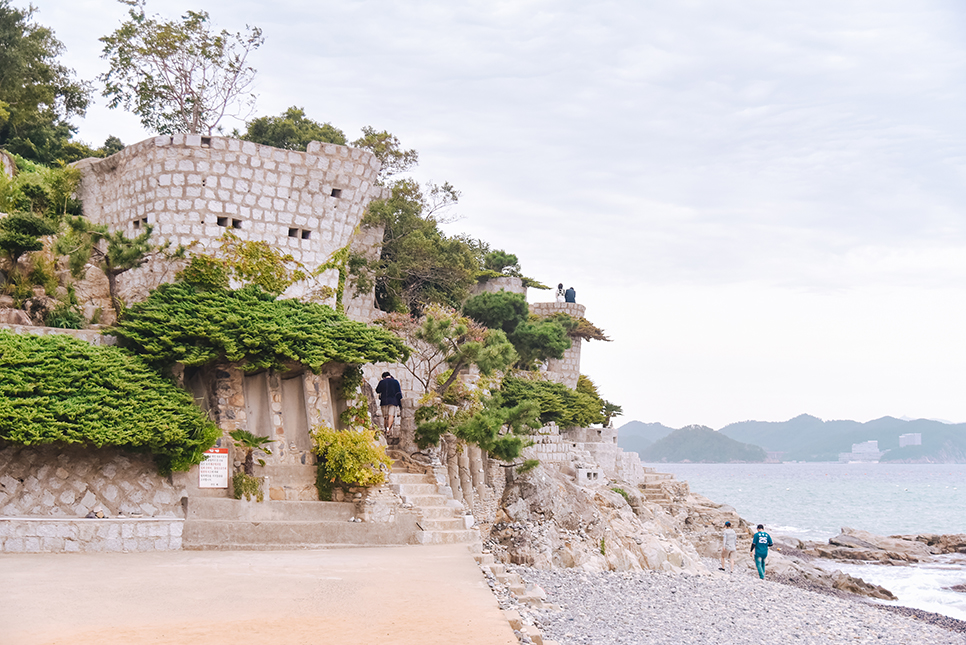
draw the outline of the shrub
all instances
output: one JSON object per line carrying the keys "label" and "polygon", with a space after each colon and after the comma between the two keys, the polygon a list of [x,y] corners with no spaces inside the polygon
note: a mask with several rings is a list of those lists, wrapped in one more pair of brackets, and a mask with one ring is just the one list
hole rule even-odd
{"label": "shrub", "polygon": [[213,445],[220,432],[194,404],[191,396],[160,376],[141,361],[114,347],[98,347],[64,335],[34,336],[0,331],[0,440],[22,445],[37,445],[59,443],[97,447],[110,446],[152,454],[162,475],[174,470],[184,470],[201,461],[203,452]]}
{"label": "shrub", "polygon": [[371,430],[358,431],[352,430],[340,431],[321,424],[313,428],[310,434],[313,445],[313,452],[318,456],[317,483],[321,499],[325,499],[326,491],[331,491],[332,487],[342,485],[367,487],[381,485],[386,479],[386,474],[391,468],[391,462],[386,454],[384,447],[376,443],[376,432]]}

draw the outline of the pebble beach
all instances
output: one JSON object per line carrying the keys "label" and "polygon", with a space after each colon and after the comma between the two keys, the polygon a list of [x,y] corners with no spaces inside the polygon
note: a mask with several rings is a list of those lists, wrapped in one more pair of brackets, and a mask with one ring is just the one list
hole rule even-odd
{"label": "pebble beach", "polygon": [[651,645],[724,644],[772,644],[819,645],[876,643],[882,645],[965,645],[966,623],[932,614],[879,607],[864,600],[832,596],[742,573],[701,576],[649,572],[587,572],[571,569],[547,571],[521,567],[513,568],[528,583],[539,585],[546,593],[546,602],[559,607],[546,609],[520,608],[523,616],[541,630],[544,638],[566,645],[645,644]]}

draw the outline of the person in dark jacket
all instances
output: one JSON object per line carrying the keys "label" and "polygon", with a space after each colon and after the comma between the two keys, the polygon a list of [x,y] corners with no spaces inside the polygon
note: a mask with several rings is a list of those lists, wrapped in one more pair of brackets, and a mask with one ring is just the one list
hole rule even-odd
{"label": "person in dark jacket", "polygon": [[565,302],[570,303],[576,303],[575,296],[575,290],[573,287],[569,287],[565,293]]}
{"label": "person in dark jacket", "polygon": [[384,372],[380,381],[376,386],[375,391],[380,397],[380,403],[383,419],[385,432],[388,438],[392,433],[395,419],[397,415],[397,409],[401,407],[402,399],[401,387],[398,381],[392,377],[389,372]]}

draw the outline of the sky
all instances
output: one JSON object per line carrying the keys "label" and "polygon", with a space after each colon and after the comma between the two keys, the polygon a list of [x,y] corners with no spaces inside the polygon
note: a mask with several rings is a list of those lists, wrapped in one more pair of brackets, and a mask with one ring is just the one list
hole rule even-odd
{"label": "sky", "polygon": [[[266,42],[250,59],[257,70],[255,116],[276,115],[294,105],[356,137],[363,125],[391,131],[421,156],[416,179],[452,183],[463,193],[446,232],[468,233],[519,256],[524,273],[547,284],[573,286],[590,319],[613,339],[583,345],[582,371],[595,381],[604,397],[624,407],[617,426],[631,420],[717,428],[742,420],[782,421],[806,412],[825,419],[869,420],[888,415],[966,422],[966,101],[966,5],[955,1],[815,0],[807,4],[717,0],[672,2],[536,0],[492,1],[174,1],[148,3],[148,11],[172,19],[187,10],[208,10],[216,27],[237,31],[249,24],[262,28]],[[63,62],[89,81],[106,70],[98,38],[116,29],[127,7],[107,0],[34,0],[37,21],[52,28],[66,47]],[[151,136],[130,113],[110,109],[99,95],[79,125],[78,138],[98,146],[111,133],[129,144]],[[552,300],[552,292],[530,290],[530,302]]]}

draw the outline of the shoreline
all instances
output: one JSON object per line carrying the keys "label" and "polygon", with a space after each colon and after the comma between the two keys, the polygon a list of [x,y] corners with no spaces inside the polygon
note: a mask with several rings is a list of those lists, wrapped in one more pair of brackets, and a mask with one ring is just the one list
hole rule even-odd
{"label": "shoreline", "polygon": [[514,566],[514,571],[546,593],[546,601],[558,607],[534,609],[523,606],[503,607],[517,610],[543,632],[544,637],[565,645],[643,643],[651,644],[792,642],[809,645],[866,643],[962,645],[966,622],[910,608],[881,605],[858,596],[834,590],[811,588],[808,583],[770,575],[762,582],[756,576],[742,573],[701,576],[652,572],[587,572],[573,569],[541,570]]}

